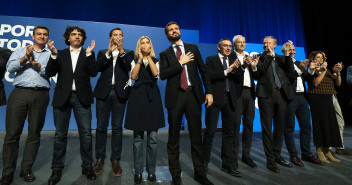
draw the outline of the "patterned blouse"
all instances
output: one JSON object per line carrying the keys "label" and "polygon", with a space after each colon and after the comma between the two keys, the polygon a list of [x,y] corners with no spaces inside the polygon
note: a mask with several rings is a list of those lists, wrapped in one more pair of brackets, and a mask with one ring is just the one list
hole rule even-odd
{"label": "patterned blouse", "polygon": [[[335,86],[334,83],[336,79],[337,81],[337,76],[333,75],[327,68],[327,71],[324,77],[318,86],[314,86],[313,83],[309,84],[309,88],[308,93],[323,94],[335,94],[337,93],[334,86]],[[320,72],[321,71],[315,71],[314,75],[314,79],[315,79],[319,76]]]}

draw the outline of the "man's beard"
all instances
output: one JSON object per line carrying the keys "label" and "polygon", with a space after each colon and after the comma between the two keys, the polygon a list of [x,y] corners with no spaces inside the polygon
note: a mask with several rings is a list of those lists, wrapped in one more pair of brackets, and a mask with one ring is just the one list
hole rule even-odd
{"label": "man's beard", "polygon": [[171,42],[175,42],[179,40],[180,40],[181,34],[176,37],[168,37],[168,40]]}

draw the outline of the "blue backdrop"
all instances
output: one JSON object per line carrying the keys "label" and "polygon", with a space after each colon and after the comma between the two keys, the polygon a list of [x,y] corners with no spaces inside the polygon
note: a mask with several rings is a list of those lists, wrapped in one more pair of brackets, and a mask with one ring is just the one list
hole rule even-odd
{"label": "blue backdrop", "polygon": [[[32,43],[31,34],[35,25],[46,25],[50,30],[50,40],[54,40],[56,48],[61,49],[66,48],[62,34],[63,34],[67,25],[77,25],[85,28],[88,37],[84,47],[90,44],[90,40],[96,40],[96,46],[94,50],[96,53],[101,49],[108,47],[108,34],[111,29],[115,27],[120,27],[124,32],[124,47],[130,49],[134,50],[138,38],[144,35],[149,36],[152,40],[156,54],[157,54],[171,45],[166,38],[164,32],[164,28],[141,26],[135,26],[131,25],[93,22],[81,21],[63,20],[43,18],[14,17],[12,16],[0,16],[0,47],[4,47],[13,50],[19,47]],[[181,29],[183,42],[189,42],[197,44],[204,60],[208,56],[214,55],[217,53],[216,48],[216,44],[203,43],[199,43],[199,38],[200,36],[198,30],[189,30]],[[44,130],[54,130],[55,128],[52,120],[52,108],[50,105],[48,108]],[[8,96],[13,89],[11,82],[15,74],[9,74],[7,73],[4,80],[6,92]],[[259,53],[263,51],[262,44],[247,43],[247,47],[246,52],[250,53],[255,52]],[[2,106],[0,109],[0,130],[4,130],[5,126],[4,122],[6,106]],[[305,57],[304,47],[296,47],[296,60],[303,60]],[[254,125],[254,131],[260,131],[259,111],[256,108],[256,115]],[[163,100],[164,100],[163,96],[165,92],[165,87],[166,81],[160,81],[159,79],[158,84],[160,88]],[[95,104],[92,104],[92,111],[93,115],[92,124],[92,128],[96,129]],[[53,88],[55,85],[55,78],[50,80],[52,87],[50,91],[51,101],[53,94]],[[73,116],[71,117],[70,129],[77,129]],[[92,82],[92,87],[95,87],[97,78],[91,78]],[[276,53],[281,54],[281,46],[276,47]],[[165,117],[167,120],[167,111],[165,108]],[[202,119],[204,120],[204,105]],[[221,122],[219,121],[219,127],[221,127]],[[25,129],[27,126],[26,122]]]}

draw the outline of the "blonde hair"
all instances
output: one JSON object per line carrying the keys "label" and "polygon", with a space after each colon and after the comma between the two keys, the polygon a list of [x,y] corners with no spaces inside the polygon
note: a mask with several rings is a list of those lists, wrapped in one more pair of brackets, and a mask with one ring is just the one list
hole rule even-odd
{"label": "blonde hair", "polygon": [[149,56],[153,57],[154,58],[155,58],[155,54],[151,39],[147,36],[143,36],[139,38],[137,42],[135,53],[135,56],[138,60],[139,54],[139,50],[141,43],[142,39],[146,39],[145,38],[149,40],[151,47],[151,49],[148,55]]}

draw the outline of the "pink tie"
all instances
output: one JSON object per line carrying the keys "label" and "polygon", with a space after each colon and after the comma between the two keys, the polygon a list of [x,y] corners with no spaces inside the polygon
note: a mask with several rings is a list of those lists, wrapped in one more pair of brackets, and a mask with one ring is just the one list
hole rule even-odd
{"label": "pink tie", "polygon": [[[185,65],[183,65],[183,68],[180,79],[180,85],[183,90],[186,90],[188,87],[186,72]],[[177,44],[176,46],[177,50],[176,55],[177,53],[177,59],[180,60],[180,56],[182,55],[182,52],[179,46]]]}

